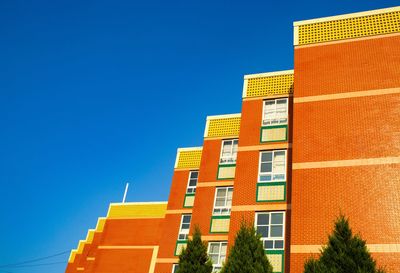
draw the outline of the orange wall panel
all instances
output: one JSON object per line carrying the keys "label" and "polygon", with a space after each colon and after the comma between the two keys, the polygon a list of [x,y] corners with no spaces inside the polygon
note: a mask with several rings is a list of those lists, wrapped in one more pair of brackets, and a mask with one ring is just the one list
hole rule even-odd
{"label": "orange wall panel", "polygon": [[153,250],[151,249],[131,249],[125,250],[109,249],[105,250],[101,248],[98,252],[97,259],[95,260],[95,264],[93,268],[93,272],[100,273],[122,273],[120,272],[129,273],[148,273],[150,266]]}
{"label": "orange wall panel", "polygon": [[[211,182],[217,180],[217,175],[220,156],[221,146],[222,140],[218,139],[213,140],[204,140],[200,169],[198,181],[201,182]],[[196,196],[197,199],[197,193]]]}
{"label": "orange wall panel", "polygon": [[327,94],[376,89],[391,88],[400,86],[400,36],[387,37],[354,41],[318,46],[295,48],[294,68],[295,78],[295,97],[309,96]]}
{"label": "orange wall panel", "polygon": [[199,225],[202,235],[209,235],[211,217],[214,204],[215,187],[202,187],[196,189],[196,197],[193,210],[191,222],[190,233],[191,234],[193,233],[195,225]]}
{"label": "orange wall panel", "polygon": [[174,254],[177,238],[178,240],[179,227],[180,229],[181,215],[183,214],[167,214],[165,218],[165,227],[162,232],[160,240],[159,247],[158,257],[161,258],[175,258]]}
{"label": "orange wall panel", "polygon": [[173,264],[169,263],[157,263],[155,269],[155,273],[172,273],[172,268]]}
{"label": "orange wall panel", "polygon": [[242,146],[260,145],[260,134],[262,119],[263,99],[258,99],[256,100],[247,100],[243,101],[242,106],[242,111],[240,129],[239,145]]}
{"label": "orange wall panel", "polygon": [[171,210],[178,209],[183,209],[184,199],[186,192],[188,181],[188,179],[190,171],[174,171],[174,173],[171,186],[167,209]]}
{"label": "orange wall panel", "polygon": [[294,110],[293,163],[300,162],[336,160],[398,156],[400,153],[400,123],[395,120],[400,114],[400,96],[397,94],[334,100],[295,104]]}
{"label": "orange wall panel", "polygon": [[164,218],[154,218],[152,219],[107,219],[104,229],[103,234],[103,239],[101,243],[103,245],[157,245],[159,241],[160,228]]}

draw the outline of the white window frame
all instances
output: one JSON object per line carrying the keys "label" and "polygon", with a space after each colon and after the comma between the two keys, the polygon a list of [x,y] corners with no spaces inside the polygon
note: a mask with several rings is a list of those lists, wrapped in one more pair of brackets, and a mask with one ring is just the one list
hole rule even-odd
{"label": "white window frame", "polygon": [[[213,211],[212,215],[215,216],[230,215],[231,210],[233,194],[233,187],[217,187],[215,191],[214,202]],[[225,203],[224,206],[218,206],[216,205],[217,201],[217,192],[220,190],[225,190],[224,203]],[[228,203],[228,195],[230,188],[232,192],[232,196],[230,202],[231,203],[229,206]]]}
{"label": "white window frame", "polygon": [[[191,222],[192,214],[182,214],[179,228],[178,239],[180,241],[184,240],[188,240],[189,230],[190,232],[190,226]],[[185,216],[190,216],[189,227],[184,229],[182,228],[183,222],[183,220]],[[183,238],[180,237],[183,236]]]}
{"label": "white window frame", "polygon": [[[260,239],[262,240],[264,249],[267,250],[284,250],[285,246],[285,233],[286,219],[286,215],[285,211],[259,211],[261,212],[256,212],[255,217],[255,228],[257,232],[258,222],[258,215],[263,214],[268,214],[269,216],[269,221],[268,225],[261,225],[264,226],[268,226],[268,237],[261,237]],[[273,224],[271,224],[271,215],[273,214],[282,214],[283,216],[282,231],[282,236],[278,237],[272,237],[270,236],[271,232],[271,226],[273,226]],[[273,243],[273,248],[265,248],[265,241],[272,241]],[[283,244],[282,248],[275,248],[275,242],[277,241],[283,241]]]}
{"label": "white window frame", "polygon": [[176,268],[180,265],[178,264],[173,264],[172,269],[172,273],[175,273]]}
{"label": "white window frame", "polygon": [[[208,245],[207,253],[209,256],[214,255],[212,254],[218,255],[218,263],[216,264],[213,263],[213,272],[219,272],[221,269],[226,259],[227,245],[227,241],[212,241],[214,242],[209,242]],[[217,244],[219,245],[218,249],[218,253],[210,253],[211,245],[214,245],[212,244]],[[221,253],[222,247],[224,244],[225,246],[225,253]],[[213,262],[212,259],[211,261]]]}
{"label": "white window frame", "polygon": [[[196,187],[197,187],[199,171],[191,171],[190,170],[187,184],[187,188],[186,193],[190,194],[191,193],[195,193],[196,191]],[[192,173],[197,173],[196,184],[196,186],[190,186],[190,182],[192,179],[191,177]]]}
{"label": "white window frame", "polygon": [[[262,183],[279,182],[285,182],[287,178],[287,150],[270,150],[268,151],[260,151],[259,158],[258,177],[257,179],[258,183]],[[276,152],[284,152],[285,160],[285,168],[284,173],[274,173],[274,157]],[[272,162],[271,160],[272,165],[271,172],[261,172],[261,167],[262,161],[261,161],[263,152],[264,153],[272,153]],[[264,181],[259,178],[263,175],[271,175],[271,180],[265,181]],[[283,174],[285,178],[281,179],[276,179],[275,180],[274,175],[278,175],[276,174]]]}
{"label": "white window frame", "polygon": [[[262,126],[270,126],[283,125],[287,125],[288,123],[289,114],[288,107],[288,98],[276,98],[278,99],[264,100],[263,102],[263,106],[262,119],[261,124],[262,122]],[[281,121],[281,119],[285,119],[284,117],[281,117],[277,116],[277,109],[276,111],[277,102],[280,100],[286,100],[286,121]],[[273,114],[274,115],[269,118],[266,118],[266,113],[265,115],[266,107],[266,103],[271,101],[274,101],[275,110]],[[278,120],[278,122],[276,123],[272,123],[273,120]],[[269,125],[268,123],[267,125],[267,121],[270,121]]]}
{"label": "white window frame", "polygon": [[[236,164],[237,156],[237,147],[235,152],[234,150],[234,143],[236,142],[238,148],[238,139],[230,139],[228,140],[223,140],[221,146],[220,156],[219,165]],[[226,142],[231,142],[230,156],[227,156],[223,157],[223,153],[224,143],[228,143]]]}

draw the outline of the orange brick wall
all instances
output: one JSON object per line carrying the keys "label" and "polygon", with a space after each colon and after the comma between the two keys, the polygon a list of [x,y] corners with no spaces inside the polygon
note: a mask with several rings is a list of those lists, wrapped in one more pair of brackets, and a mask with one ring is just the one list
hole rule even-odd
{"label": "orange brick wall", "polygon": [[120,272],[129,273],[148,273],[151,261],[151,258],[153,253],[153,249],[139,249],[117,250],[109,250],[99,249],[96,261],[93,267],[93,272],[100,273],[122,273]]}
{"label": "orange brick wall", "polygon": [[[332,228],[334,219],[341,212],[350,218],[350,223],[355,233],[359,233],[370,244],[400,244],[400,202],[399,195],[400,189],[399,178],[400,164],[385,165],[354,166],[329,168],[293,169],[292,195],[291,245],[318,245],[326,243],[327,235]],[[400,123],[396,121],[400,112],[400,95],[394,94],[299,103],[294,103],[293,128],[293,163],[400,156]],[[400,87],[400,37],[396,36],[299,48],[295,48],[295,98],[319,95]],[[398,253],[373,253],[379,264],[388,266],[388,269],[400,268],[400,261]],[[291,273],[302,273],[304,261],[310,254],[291,253]]]}
{"label": "orange brick wall", "polygon": [[190,171],[186,170],[175,170],[174,173],[171,186],[170,193],[168,201],[168,206],[167,208],[171,210],[174,209],[179,209],[183,208],[184,200],[187,187],[188,179]]}

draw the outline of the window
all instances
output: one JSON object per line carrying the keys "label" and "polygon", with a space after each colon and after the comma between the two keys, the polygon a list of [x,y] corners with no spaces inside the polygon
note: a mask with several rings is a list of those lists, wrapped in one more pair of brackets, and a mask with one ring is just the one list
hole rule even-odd
{"label": "window", "polygon": [[260,212],[256,214],[256,227],[257,233],[261,234],[261,240],[263,241],[264,249],[269,250],[284,250],[284,224],[285,212]]}
{"label": "window", "polygon": [[238,145],[238,140],[236,139],[232,139],[234,140],[224,140],[222,143],[220,158],[220,164],[236,164],[237,153]]}
{"label": "window", "polygon": [[187,193],[195,193],[196,189],[196,187],[198,179],[198,171],[191,171],[189,174],[189,176],[187,188]]}
{"label": "window", "polygon": [[213,215],[230,215],[231,208],[232,202],[232,198],[233,188],[231,187],[219,187],[221,188],[216,188],[215,199],[213,213]]}
{"label": "window", "polygon": [[262,125],[265,126],[284,125],[288,123],[288,101],[287,97],[282,99],[268,100],[264,101],[263,116]]}
{"label": "window", "polygon": [[172,273],[176,273],[178,271],[179,267],[179,265],[177,264],[173,264],[172,271]]}
{"label": "window", "polygon": [[188,238],[189,230],[190,228],[191,214],[186,214],[182,215],[180,227],[178,238],[178,240],[187,240]]}
{"label": "window", "polygon": [[213,272],[217,272],[221,269],[226,257],[227,243],[228,242],[210,242],[208,246],[208,254],[213,264]]}
{"label": "window", "polygon": [[263,182],[286,181],[286,150],[277,150],[275,151],[269,151],[261,152],[260,155],[259,173],[258,182]]}

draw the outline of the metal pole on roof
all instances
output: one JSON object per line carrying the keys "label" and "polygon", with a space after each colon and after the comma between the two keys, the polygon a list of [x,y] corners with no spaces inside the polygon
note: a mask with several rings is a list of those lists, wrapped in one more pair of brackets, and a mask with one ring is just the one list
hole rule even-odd
{"label": "metal pole on roof", "polygon": [[123,197],[122,203],[125,203],[126,198],[129,186],[129,183],[126,183],[125,191]]}

